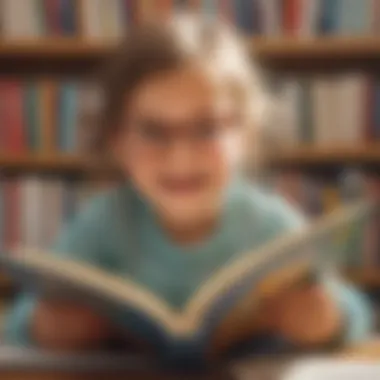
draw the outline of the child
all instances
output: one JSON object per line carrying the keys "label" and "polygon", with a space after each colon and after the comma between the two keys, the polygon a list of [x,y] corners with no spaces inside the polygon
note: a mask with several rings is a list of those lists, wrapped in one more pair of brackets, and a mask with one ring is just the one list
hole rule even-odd
{"label": "child", "polygon": [[[202,281],[238,253],[255,248],[302,225],[304,220],[282,199],[259,191],[250,185],[239,170],[252,148],[250,141],[256,141],[266,108],[265,93],[257,71],[231,31],[226,27],[199,20],[185,19],[158,26],[143,26],[131,31],[119,51],[110,63],[103,82],[104,108],[99,141],[113,156],[127,179],[121,186],[94,199],[61,236],[55,250],[57,255],[87,262],[120,276],[130,276],[163,298],[175,307],[181,307]],[[364,298],[352,288],[334,280],[325,281],[321,278],[320,283],[294,289],[273,299],[251,318],[264,321],[261,327],[293,344],[303,346],[319,346],[341,338],[348,342],[365,339],[370,331],[370,310]],[[41,299],[37,295],[24,294],[16,304],[8,320],[6,332],[8,340],[25,344],[32,343],[49,349],[76,350],[102,346],[115,333],[112,323],[83,306],[59,300]]]}

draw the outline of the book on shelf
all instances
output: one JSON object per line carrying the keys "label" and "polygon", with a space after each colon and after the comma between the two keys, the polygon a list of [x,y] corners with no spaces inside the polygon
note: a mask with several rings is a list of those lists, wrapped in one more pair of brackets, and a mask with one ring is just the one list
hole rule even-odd
{"label": "book on shelf", "polygon": [[51,177],[40,177],[31,175],[12,178],[4,178],[0,180],[0,249],[8,249],[18,243],[34,246],[49,247],[63,226],[91,195],[98,191],[98,186],[93,183],[62,179]]}
{"label": "book on shelf", "polygon": [[[122,278],[86,264],[69,259],[63,259],[42,250],[23,248],[12,250],[0,256],[0,264],[11,276],[29,289],[50,296],[71,298],[98,309],[130,332],[134,332],[167,359],[171,358],[182,359],[186,357],[197,360],[206,359],[207,354],[216,349],[213,345],[217,343],[219,349],[226,350],[235,346],[250,337],[231,338],[228,334],[226,327],[230,326],[231,319],[238,318],[241,324],[248,324],[245,331],[253,334],[252,326],[255,322],[252,316],[255,309],[265,297],[269,297],[306,278],[321,268],[321,262],[326,268],[334,264],[334,255],[325,250],[316,249],[321,245],[326,248],[326,242],[334,232],[366,218],[373,212],[374,205],[370,202],[360,201],[339,209],[296,231],[281,236],[253,251],[237,256],[211,274],[207,280],[201,284],[182,309],[175,309],[142,285],[129,278]],[[229,340],[223,340],[223,334],[227,335]]]}
{"label": "book on shelf", "polygon": [[306,37],[331,34],[352,36],[365,35],[376,35],[379,29],[380,15],[377,2],[372,0],[317,0],[313,1],[301,0],[233,0],[158,0],[154,1],[146,0],[88,0],[3,0],[0,4],[0,19],[2,36],[9,40],[34,40],[45,37],[79,37],[89,41],[111,41],[123,37],[131,24],[137,24],[147,20],[165,18],[180,10],[191,10],[212,18],[216,17],[226,19],[247,35]]}
{"label": "book on shelf", "polygon": [[380,79],[361,73],[354,72],[333,75],[302,77],[290,77],[282,79],[279,89],[279,109],[282,115],[282,123],[278,123],[279,133],[283,142],[292,147],[298,144],[311,144],[322,147],[337,146],[345,147],[347,146],[356,147],[360,144],[368,144],[380,142],[379,128],[380,90]]}
{"label": "book on shelf", "polygon": [[72,154],[85,151],[91,147],[93,138],[95,137],[94,128],[95,115],[98,108],[98,92],[93,84],[67,80],[59,82],[48,78],[47,79],[35,80],[0,79],[0,153],[6,154],[39,153],[50,154],[58,152]]}

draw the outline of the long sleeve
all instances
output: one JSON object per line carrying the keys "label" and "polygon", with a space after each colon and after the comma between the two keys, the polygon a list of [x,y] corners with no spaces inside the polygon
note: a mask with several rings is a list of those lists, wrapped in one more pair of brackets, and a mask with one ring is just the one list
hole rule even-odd
{"label": "long sleeve", "polygon": [[373,311],[369,300],[366,295],[357,289],[352,285],[341,280],[337,277],[329,277],[324,280],[324,284],[327,290],[336,301],[339,306],[341,311],[343,314],[345,326],[343,326],[343,339],[345,343],[353,344],[368,339],[373,331],[374,323]]}
{"label": "long sleeve", "polygon": [[[70,223],[60,235],[52,250],[53,254],[58,256],[82,261],[96,265],[100,267],[104,264],[104,251],[102,242],[104,237],[104,226],[109,222],[105,216],[104,207],[104,200],[96,198]],[[29,326],[38,298],[38,294],[34,294],[30,292],[20,293],[11,307],[5,320],[3,335],[5,340],[9,343],[26,345],[32,342]]]}

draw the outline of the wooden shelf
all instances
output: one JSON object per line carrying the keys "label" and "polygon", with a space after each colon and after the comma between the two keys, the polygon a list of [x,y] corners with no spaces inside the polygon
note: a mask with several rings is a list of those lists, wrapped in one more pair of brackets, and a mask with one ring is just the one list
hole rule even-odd
{"label": "wooden shelf", "polygon": [[112,44],[90,42],[86,42],[80,39],[60,38],[38,40],[0,41],[0,58],[4,59],[7,58],[27,57],[32,58],[46,59],[53,58],[63,58],[75,60],[85,58],[99,58],[103,56],[112,49]]}
{"label": "wooden shelf", "polygon": [[371,56],[380,59],[380,37],[335,37],[302,38],[297,39],[293,38],[254,38],[249,41],[252,47],[257,53],[258,56],[268,59],[325,59],[342,59],[344,58],[351,59]]}
{"label": "wooden shelf", "polygon": [[311,145],[298,146],[285,152],[279,154],[269,159],[270,163],[276,166],[291,165],[299,165],[303,166],[308,165],[338,164],[343,163],[368,164],[380,164],[380,143],[359,146],[339,146],[335,145],[323,147],[318,147]]}
{"label": "wooden shelf", "polygon": [[[335,146],[320,148],[309,146],[301,146],[277,155],[270,160],[270,163],[275,166],[301,165],[302,166],[341,164],[353,163],[356,164],[380,164],[380,144],[358,147],[343,147]],[[14,155],[0,154],[0,172],[7,171],[35,171],[77,172],[106,171],[107,167],[101,167],[78,156],[64,155],[48,155],[30,154]]]}
{"label": "wooden shelf", "polygon": [[[366,57],[370,57],[380,59],[380,37],[321,37],[300,39],[279,37],[256,37],[247,39],[249,45],[256,53],[258,57],[268,60],[291,59],[352,59]],[[28,40],[0,41],[0,59],[23,57],[35,58],[39,59],[60,58],[75,60],[80,60],[85,58],[92,59],[99,59],[112,50],[114,44],[105,42],[94,42],[86,41],[80,38],[47,38],[39,40]]]}
{"label": "wooden shelf", "polygon": [[26,154],[20,155],[4,155],[0,155],[0,172],[5,171],[46,171],[69,172],[82,172],[90,169],[92,167],[82,159],[78,157],[67,155],[54,156]]}

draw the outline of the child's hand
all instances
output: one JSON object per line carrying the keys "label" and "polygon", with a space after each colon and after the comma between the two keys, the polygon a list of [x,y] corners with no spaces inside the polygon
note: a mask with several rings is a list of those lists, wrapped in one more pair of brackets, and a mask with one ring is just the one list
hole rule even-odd
{"label": "child's hand", "polygon": [[325,344],[334,339],[339,333],[342,327],[342,316],[338,307],[325,291],[320,287],[315,286],[304,289],[293,290],[281,295],[275,300],[271,309],[274,316],[273,326],[275,330],[285,338],[294,344],[305,346],[312,346]]}
{"label": "child's hand", "polygon": [[105,319],[95,314],[87,308],[80,305],[56,301],[41,301],[37,306],[32,320],[31,333],[35,341],[40,345],[48,349],[69,350],[74,350],[93,347],[97,347],[106,341],[112,335],[112,329]]}

